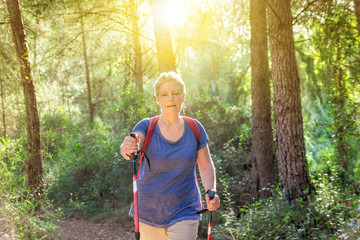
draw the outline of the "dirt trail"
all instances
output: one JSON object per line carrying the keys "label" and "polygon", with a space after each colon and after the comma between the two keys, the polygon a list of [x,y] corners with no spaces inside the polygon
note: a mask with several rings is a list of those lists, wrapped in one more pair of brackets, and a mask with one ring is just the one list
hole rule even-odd
{"label": "dirt trail", "polygon": [[125,226],[116,222],[115,220],[106,220],[99,223],[94,223],[84,219],[71,218],[69,219],[64,219],[60,220],[55,224],[60,227],[58,235],[57,240],[135,240],[134,234],[133,230],[132,225]]}

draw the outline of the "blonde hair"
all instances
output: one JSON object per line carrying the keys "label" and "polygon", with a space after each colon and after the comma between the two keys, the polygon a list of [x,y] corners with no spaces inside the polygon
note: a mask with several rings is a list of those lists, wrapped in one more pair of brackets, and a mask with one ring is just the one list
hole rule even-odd
{"label": "blonde hair", "polygon": [[185,84],[184,83],[180,75],[174,72],[163,72],[163,74],[162,72],[157,80],[156,79],[155,86],[155,96],[158,96],[159,94],[159,90],[161,85],[167,82],[171,82],[171,81],[176,83],[179,85],[180,89],[179,89],[181,94],[186,94]]}

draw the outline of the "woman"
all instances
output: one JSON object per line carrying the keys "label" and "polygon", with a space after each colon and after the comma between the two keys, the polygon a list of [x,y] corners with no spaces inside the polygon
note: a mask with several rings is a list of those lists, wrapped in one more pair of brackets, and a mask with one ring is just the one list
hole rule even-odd
{"label": "woman", "polygon": [[[192,240],[196,239],[199,223],[201,216],[197,213],[202,207],[201,195],[196,180],[196,158],[205,190],[216,190],[215,169],[208,148],[209,139],[202,125],[197,120],[196,123],[199,128],[201,137],[198,143],[188,124],[180,114],[186,95],[184,83],[179,75],[173,72],[161,74],[159,78],[155,83],[156,99],[161,108],[161,114],[152,137],[146,148],[146,155],[150,161],[150,165],[142,164],[139,173],[138,185],[140,230],[142,240]],[[133,131],[140,139],[139,145],[134,138],[126,136],[120,148],[120,153],[126,160],[130,160],[130,155],[142,147],[148,130],[150,119],[143,119],[134,127]],[[213,211],[219,208],[221,202],[217,194],[211,201],[206,193],[205,197],[208,210]],[[133,208],[130,213],[133,217]]]}

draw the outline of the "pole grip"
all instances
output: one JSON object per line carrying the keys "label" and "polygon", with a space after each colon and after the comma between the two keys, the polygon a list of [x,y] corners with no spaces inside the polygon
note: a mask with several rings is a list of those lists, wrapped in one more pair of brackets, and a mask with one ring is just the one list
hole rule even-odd
{"label": "pole grip", "polygon": [[[139,144],[140,138],[134,133],[130,133],[130,136],[136,139],[138,144]],[[138,156],[138,152],[134,153],[132,153],[130,157],[132,159],[136,159]]]}
{"label": "pole grip", "polygon": [[216,191],[213,191],[209,189],[209,191],[208,189],[206,193],[208,194],[210,200],[211,200],[215,197]]}

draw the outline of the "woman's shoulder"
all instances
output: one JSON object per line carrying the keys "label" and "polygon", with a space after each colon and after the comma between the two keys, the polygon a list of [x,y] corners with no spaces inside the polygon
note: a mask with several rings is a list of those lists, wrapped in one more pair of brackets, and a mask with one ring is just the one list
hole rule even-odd
{"label": "woman's shoulder", "polygon": [[[196,128],[192,128],[188,123],[189,126],[192,130],[194,135],[200,134],[200,140],[198,149],[200,149],[202,148],[210,141],[207,134],[205,129],[199,120],[192,118],[188,118],[190,117],[182,116],[189,119],[191,120],[189,121],[194,121],[196,123],[198,131]],[[199,133],[196,133],[197,132]]]}
{"label": "woman's shoulder", "polygon": [[200,121],[197,119],[185,116],[182,116],[185,120],[188,119],[191,121],[194,121],[197,125],[199,128],[204,128]]}
{"label": "woman's shoulder", "polygon": [[145,124],[149,125],[152,119],[153,120],[158,120],[159,118],[159,116],[153,116],[155,117],[151,117],[145,118],[139,121],[139,123]]}
{"label": "woman's shoulder", "polygon": [[149,126],[150,118],[143,118],[145,119],[140,120],[135,126],[133,130],[133,131],[142,130],[141,132],[145,131],[148,127]]}
{"label": "woman's shoulder", "polygon": [[149,126],[151,120],[157,117],[157,116],[154,117],[144,118],[137,123],[135,127],[136,128],[146,128],[146,130]]}

